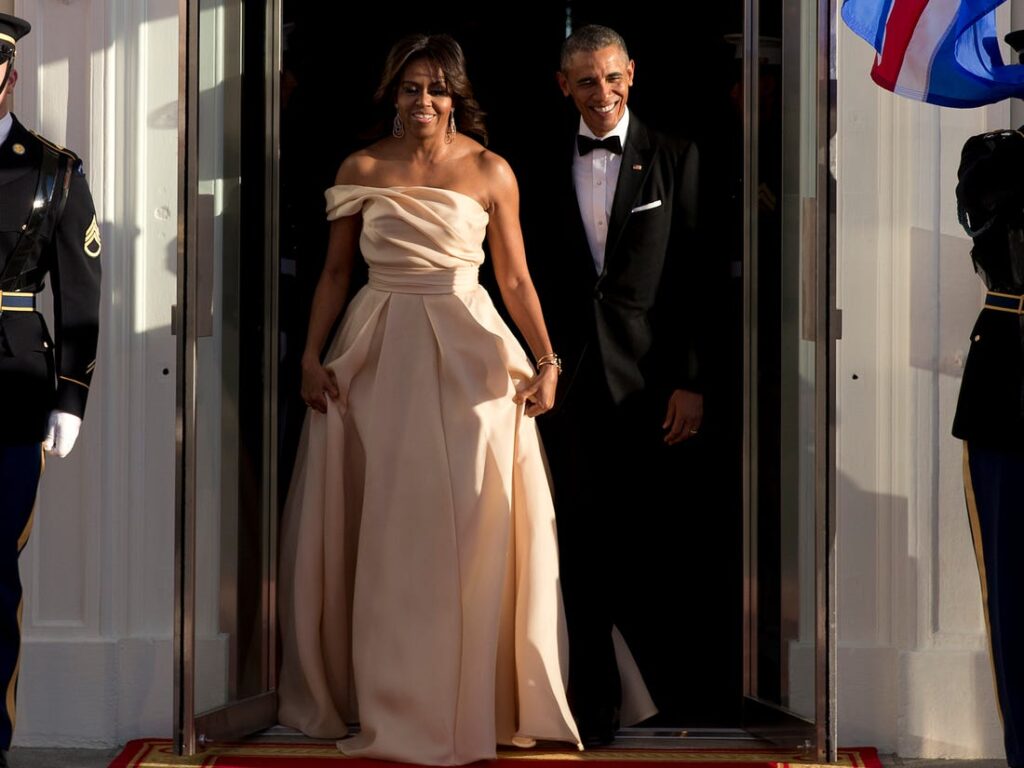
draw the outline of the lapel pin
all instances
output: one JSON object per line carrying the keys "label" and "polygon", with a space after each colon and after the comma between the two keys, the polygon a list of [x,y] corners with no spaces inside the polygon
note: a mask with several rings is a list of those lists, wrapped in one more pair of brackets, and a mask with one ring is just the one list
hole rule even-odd
{"label": "lapel pin", "polygon": [[641,164],[635,164],[633,165],[632,166],[632,170],[637,171],[641,171],[643,167]]}
{"label": "lapel pin", "polygon": [[19,143],[12,144],[12,152],[17,155],[25,155],[26,150],[23,144]]}

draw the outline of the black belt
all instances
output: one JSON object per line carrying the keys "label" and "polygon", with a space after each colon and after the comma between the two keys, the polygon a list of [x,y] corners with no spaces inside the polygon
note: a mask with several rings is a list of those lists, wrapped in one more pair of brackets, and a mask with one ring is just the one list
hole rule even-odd
{"label": "black belt", "polygon": [[1010,294],[991,291],[986,293],[985,308],[1000,311],[1008,312],[1020,315],[1024,315],[1024,295]]}
{"label": "black belt", "polygon": [[0,291],[0,312],[10,311],[27,312],[31,312],[36,310],[36,294],[29,292],[8,292]]}

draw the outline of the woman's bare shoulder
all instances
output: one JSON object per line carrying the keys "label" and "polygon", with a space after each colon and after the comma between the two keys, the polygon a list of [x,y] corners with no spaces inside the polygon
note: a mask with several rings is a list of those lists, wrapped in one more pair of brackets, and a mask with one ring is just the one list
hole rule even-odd
{"label": "woman's bare shoulder", "polygon": [[494,152],[482,147],[475,159],[475,165],[489,187],[499,195],[504,193],[515,192],[517,185],[515,174],[510,164],[501,156]]}
{"label": "woman's bare shoulder", "polygon": [[349,155],[341,164],[336,175],[335,184],[371,184],[379,170],[380,162],[386,159],[388,153],[387,140],[383,139]]}

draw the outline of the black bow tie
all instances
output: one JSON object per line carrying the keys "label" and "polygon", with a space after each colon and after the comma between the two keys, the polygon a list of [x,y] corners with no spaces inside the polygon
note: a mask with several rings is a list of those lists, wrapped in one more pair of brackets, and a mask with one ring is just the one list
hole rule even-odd
{"label": "black bow tie", "polygon": [[582,135],[577,135],[577,147],[579,155],[585,155],[596,149],[603,149],[618,154],[622,154],[622,146],[620,137],[615,135],[602,139],[597,139]]}

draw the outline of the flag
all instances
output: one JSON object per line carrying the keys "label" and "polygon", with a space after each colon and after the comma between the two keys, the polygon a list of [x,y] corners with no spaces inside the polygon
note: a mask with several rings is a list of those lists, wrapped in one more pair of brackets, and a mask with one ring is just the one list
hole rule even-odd
{"label": "flag", "polygon": [[878,85],[905,97],[944,106],[967,108],[979,106],[1011,97],[1024,97],[1024,65],[1003,63],[996,32],[995,9],[1005,0],[843,0],[841,15],[850,28],[874,47],[877,55],[870,75]]}

